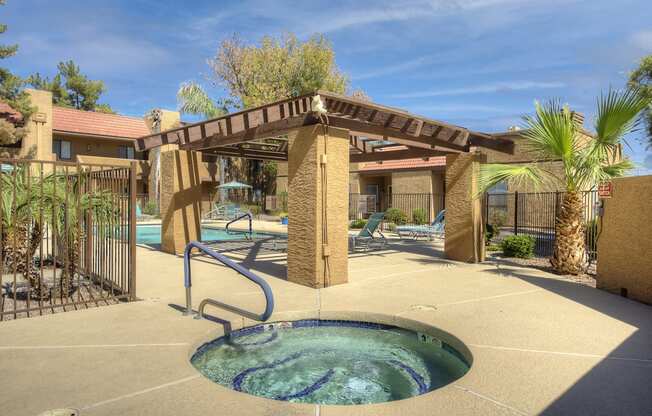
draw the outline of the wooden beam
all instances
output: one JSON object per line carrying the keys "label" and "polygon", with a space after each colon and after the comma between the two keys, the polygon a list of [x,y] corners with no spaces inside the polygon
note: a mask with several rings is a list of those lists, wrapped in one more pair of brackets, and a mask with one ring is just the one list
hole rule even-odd
{"label": "wooden beam", "polygon": [[362,135],[373,135],[379,137],[387,137],[390,141],[413,147],[430,148],[436,146],[455,151],[467,151],[469,147],[425,136],[415,137],[395,129],[384,128],[383,126],[345,118],[329,116],[329,124],[335,127],[347,129],[353,133],[358,132]]}
{"label": "wooden beam", "polygon": [[416,158],[424,158],[441,156],[445,156],[449,152],[436,151],[425,149],[406,149],[408,150],[383,151],[361,154],[350,154],[350,163],[371,162],[389,160],[396,160]]}
{"label": "wooden beam", "polygon": [[212,136],[200,141],[190,143],[182,148],[189,150],[202,150],[236,144],[256,140],[264,139],[286,134],[293,129],[304,126],[316,124],[320,121],[310,113],[279,120],[260,125],[229,136]]}
{"label": "wooden beam", "polygon": [[487,135],[476,133],[471,133],[469,140],[470,145],[489,149],[508,154],[514,154],[514,142],[510,140]]}

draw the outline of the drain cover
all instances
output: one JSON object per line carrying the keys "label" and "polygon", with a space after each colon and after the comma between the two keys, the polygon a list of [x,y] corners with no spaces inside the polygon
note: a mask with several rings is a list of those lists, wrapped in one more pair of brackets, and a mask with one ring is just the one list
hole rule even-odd
{"label": "drain cover", "polygon": [[79,411],[75,409],[67,408],[63,408],[61,409],[56,409],[48,410],[39,414],[38,416],[79,416]]}

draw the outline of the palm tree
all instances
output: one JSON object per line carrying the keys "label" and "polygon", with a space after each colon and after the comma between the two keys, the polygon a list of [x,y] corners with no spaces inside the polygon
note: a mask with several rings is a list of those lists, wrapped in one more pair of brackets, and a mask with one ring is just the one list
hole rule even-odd
{"label": "palm tree", "polygon": [[535,116],[525,116],[523,136],[530,150],[540,162],[560,160],[563,168],[563,175],[558,174],[547,169],[545,164],[537,163],[525,165],[488,164],[481,167],[479,184],[480,192],[484,192],[502,181],[513,184],[526,182],[535,186],[551,183],[564,190],[562,205],[555,222],[555,245],[551,264],[561,274],[577,274],[586,269],[585,228],[583,217],[585,209],[581,191],[593,189],[598,183],[623,175],[634,166],[630,160],[621,157],[621,146],[626,135],[637,129],[642,111],[650,105],[650,101],[633,90],[620,91],[610,90],[598,98],[594,138],[581,134],[582,127],[575,119],[569,108],[556,101],[551,101],[544,104],[535,103]]}
{"label": "palm tree", "polygon": [[[90,231],[84,228],[84,220],[89,213],[97,224],[117,223],[119,213],[115,207],[116,196],[108,190],[84,190],[86,179],[82,173],[72,174],[52,173],[42,176],[38,174],[34,175],[27,166],[18,165],[10,172],[0,172],[0,218],[2,229],[0,236],[3,264],[11,272],[15,271],[23,275],[30,285],[32,297],[47,298],[46,288],[42,286],[39,273],[33,262],[36,251],[42,242],[45,225],[49,227],[52,236],[63,249],[64,268],[56,289],[67,297],[72,290],[73,277],[79,264],[79,244],[85,232]],[[98,234],[102,237],[106,236],[104,227],[99,227]]]}

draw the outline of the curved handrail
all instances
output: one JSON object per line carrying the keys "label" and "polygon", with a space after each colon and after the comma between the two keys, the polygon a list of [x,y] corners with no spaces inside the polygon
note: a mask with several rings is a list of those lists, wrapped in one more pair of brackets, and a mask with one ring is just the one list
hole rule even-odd
{"label": "curved handrail", "polygon": [[192,284],[191,279],[190,256],[193,248],[197,249],[232,269],[258,285],[262,289],[266,299],[266,305],[265,310],[260,316],[229,305],[210,299],[206,299],[201,302],[198,309],[198,318],[202,318],[204,307],[209,304],[233,311],[247,316],[259,321],[266,321],[272,314],[274,307],[274,301],[271,288],[265,280],[238,264],[228,258],[224,255],[216,252],[209,247],[197,241],[191,241],[186,247],[184,251],[184,285],[186,289],[186,308],[185,315],[192,315],[191,288]]}
{"label": "curved handrail", "polygon": [[253,232],[252,227],[252,217],[251,213],[248,213],[248,212],[243,214],[228,222],[225,227],[225,231],[229,234],[230,234],[229,227],[231,224],[236,222],[246,217],[248,218],[249,228],[249,237],[251,240]]}

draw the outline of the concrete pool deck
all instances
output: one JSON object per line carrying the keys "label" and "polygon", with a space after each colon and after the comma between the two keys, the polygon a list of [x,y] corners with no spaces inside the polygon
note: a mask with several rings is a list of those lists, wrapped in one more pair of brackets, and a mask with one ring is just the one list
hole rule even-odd
{"label": "concrete pool deck", "polygon": [[[276,309],[271,321],[314,317],[381,321],[407,326],[432,325],[461,339],[474,355],[473,367],[464,377],[445,387],[408,400],[363,406],[320,406],[267,400],[232,391],[203,378],[189,363],[190,356],[198,344],[224,334],[218,319],[195,320],[179,312],[184,303],[182,258],[139,246],[137,292],[141,301],[0,323],[0,415],[36,415],[48,409],[67,407],[79,409],[81,415],[399,415],[616,414],[652,414],[652,307],[562,279],[542,271],[496,262],[473,265],[444,260],[439,243],[392,240],[385,251],[350,254],[350,283],[318,290],[283,281],[285,256],[277,253],[235,254],[246,266],[265,276],[275,292]],[[207,296],[257,312],[262,311],[264,300],[257,286],[203,257],[193,259],[193,306]],[[230,322],[235,329],[254,322],[221,310],[207,308],[208,314]]]}

